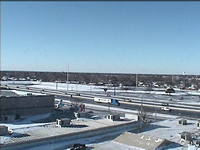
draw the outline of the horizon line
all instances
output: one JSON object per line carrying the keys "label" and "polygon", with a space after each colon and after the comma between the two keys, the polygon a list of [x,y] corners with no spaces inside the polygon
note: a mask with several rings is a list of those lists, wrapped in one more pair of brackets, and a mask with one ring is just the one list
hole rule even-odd
{"label": "horizon line", "polygon": [[96,74],[132,74],[137,75],[135,74],[142,75],[176,75],[191,76],[197,76],[197,75],[199,76],[200,74],[183,74],[185,75],[181,74],[167,73],[124,73],[108,72],[81,72],[75,71],[71,72],[65,71],[29,71],[25,70],[27,71],[21,70],[0,70],[0,72],[7,72],[5,71],[10,72],[43,72],[41,73],[49,72],[56,73],[54,72],[59,73],[81,73]]}

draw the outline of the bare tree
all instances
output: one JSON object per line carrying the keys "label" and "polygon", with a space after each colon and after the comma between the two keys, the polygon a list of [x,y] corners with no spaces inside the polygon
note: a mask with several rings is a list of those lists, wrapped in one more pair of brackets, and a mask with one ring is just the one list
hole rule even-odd
{"label": "bare tree", "polygon": [[147,120],[147,116],[150,114],[146,111],[145,110],[143,107],[143,101],[141,101],[141,107],[139,111],[138,109],[138,113],[140,124],[140,128],[142,128],[142,124],[143,124],[147,125],[148,121]]}
{"label": "bare tree", "polygon": [[80,108],[80,106],[82,103],[80,99],[75,97],[74,97],[72,102],[71,100],[71,110],[75,111],[73,112],[78,112]]}

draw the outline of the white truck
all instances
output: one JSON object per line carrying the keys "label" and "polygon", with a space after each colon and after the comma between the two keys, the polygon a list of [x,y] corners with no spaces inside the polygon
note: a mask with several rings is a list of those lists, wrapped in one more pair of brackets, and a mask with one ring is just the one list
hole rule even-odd
{"label": "white truck", "polygon": [[100,103],[105,103],[119,106],[121,104],[118,102],[119,101],[114,99],[108,98],[102,98],[94,97],[94,101]]}

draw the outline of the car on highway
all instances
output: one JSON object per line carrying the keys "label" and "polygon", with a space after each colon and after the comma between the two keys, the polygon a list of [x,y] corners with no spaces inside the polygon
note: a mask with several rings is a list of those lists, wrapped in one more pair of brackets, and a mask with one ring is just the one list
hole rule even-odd
{"label": "car on highway", "polygon": [[161,107],[161,110],[167,111],[171,111],[172,110],[168,107]]}
{"label": "car on highway", "polygon": [[86,148],[87,148],[85,144],[75,143],[77,144],[73,144],[68,150],[86,150]]}
{"label": "car on highway", "polygon": [[162,106],[169,106],[169,103],[164,102],[163,104],[162,102]]}
{"label": "car on highway", "polygon": [[127,98],[124,98],[124,101],[127,102],[131,102],[131,100]]}

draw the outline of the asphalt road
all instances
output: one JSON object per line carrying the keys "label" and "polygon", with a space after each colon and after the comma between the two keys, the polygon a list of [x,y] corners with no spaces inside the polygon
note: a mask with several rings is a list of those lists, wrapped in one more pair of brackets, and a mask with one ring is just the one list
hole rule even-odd
{"label": "asphalt road", "polygon": [[[180,116],[185,117],[187,117],[200,118],[200,112],[196,112],[180,110],[173,110],[173,109],[170,111],[166,111],[162,110],[159,108],[155,107],[151,107],[142,105],[143,106],[139,105],[141,106],[138,105],[130,104],[121,103],[120,106],[111,105],[113,106],[111,107],[116,107],[125,109],[134,110],[138,110],[140,111],[142,107],[142,109],[143,111],[148,112],[154,113],[157,112],[155,113],[167,114]],[[76,96],[75,101],[79,101],[80,102],[94,104],[98,105],[109,106],[108,104],[101,103],[97,103],[90,99],[85,98],[81,98],[77,97]],[[74,101],[74,98],[73,97],[71,98],[63,96],[56,96],[56,98],[65,100],[63,99]]]}
{"label": "asphalt road", "polygon": [[[168,114],[182,116],[187,117],[191,117],[200,118],[200,109],[198,108],[192,108],[193,106],[191,108],[187,108],[187,110],[184,110],[185,108],[181,106],[179,106],[176,108],[176,106],[169,106],[173,109],[170,111],[166,111],[159,109],[161,108],[161,104],[154,102],[149,106],[147,106],[147,101],[144,101],[142,107],[143,110],[147,112]],[[59,95],[63,95],[63,93],[62,91],[52,90],[46,90],[46,88],[43,92],[42,89],[38,88],[34,88],[28,89],[24,86],[19,87],[15,88],[11,86],[10,88],[18,90],[27,91],[32,91],[46,93],[48,94],[57,95],[57,98],[64,99],[70,99],[70,95],[63,96],[59,96]],[[137,110],[141,110],[141,102],[138,102],[138,99],[136,104],[136,102],[134,103],[133,101],[135,100],[132,100],[132,103],[124,103],[122,102],[120,106],[111,105],[113,106],[111,107],[119,107],[124,109]],[[76,96],[76,98],[84,103],[91,103],[101,105],[108,106],[108,104],[98,103],[95,102],[88,98],[84,98],[79,96]],[[74,91],[72,94],[76,94]],[[71,98],[72,101],[75,98]],[[180,108],[181,109],[176,109],[178,108]],[[196,111],[191,111],[194,110]],[[82,93],[81,94],[82,96]]]}

